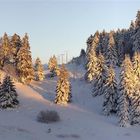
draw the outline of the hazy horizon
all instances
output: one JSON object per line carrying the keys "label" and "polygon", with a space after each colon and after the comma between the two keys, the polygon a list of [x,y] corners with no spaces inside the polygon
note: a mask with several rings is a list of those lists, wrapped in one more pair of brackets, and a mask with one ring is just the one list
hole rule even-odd
{"label": "hazy horizon", "polygon": [[29,36],[31,48],[33,59],[40,57],[43,63],[47,63],[48,59],[54,54],[59,57],[62,54],[68,53],[69,59],[75,57],[79,55],[82,48],[86,49],[86,41],[90,34],[94,34],[97,30],[101,31],[104,29],[107,31],[111,30],[115,30],[129,27],[131,20],[135,20],[136,14],[140,7],[140,1],[136,0],[27,0],[19,0],[21,1],[15,0],[0,0],[0,8],[1,26],[0,37],[6,32],[10,36],[16,33],[22,36],[27,32]]}

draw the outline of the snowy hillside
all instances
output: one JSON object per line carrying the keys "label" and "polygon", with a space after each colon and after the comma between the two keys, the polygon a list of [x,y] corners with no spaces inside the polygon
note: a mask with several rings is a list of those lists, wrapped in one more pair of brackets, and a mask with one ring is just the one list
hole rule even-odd
{"label": "snowy hillside", "polygon": [[[85,140],[92,140],[90,139],[99,140],[130,140],[134,139],[135,140],[139,140],[140,135],[139,130],[140,132],[140,126],[135,126],[127,128],[120,128],[118,125],[118,118],[115,116],[111,116],[107,117],[102,114],[102,96],[94,98],[91,95],[92,88],[90,84],[85,83],[85,82],[82,78],[84,71],[80,67],[72,66],[67,66],[71,72],[72,77],[71,78],[73,101],[69,104],[67,106],[63,106],[57,105],[53,103],[55,95],[56,78],[52,79],[48,79],[41,82],[35,82],[28,86],[23,85],[19,83],[16,84],[17,91],[19,95],[20,106],[15,109],[5,110],[1,110],[0,113],[1,118],[0,121],[0,140],[42,140],[46,139],[55,140],[63,139],[72,140],[76,139]],[[56,123],[48,124],[41,123],[37,122],[36,118],[38,114],[41,110],[47,110],[45,109],[51,110],[55,110],[59,113],[61,121]]]}

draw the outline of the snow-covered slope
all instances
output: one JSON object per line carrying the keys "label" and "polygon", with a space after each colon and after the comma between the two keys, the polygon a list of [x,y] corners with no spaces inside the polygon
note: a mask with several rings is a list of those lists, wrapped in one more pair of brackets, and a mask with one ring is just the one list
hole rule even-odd
{"label": "snow-covered slope", "polygon": [[[55,105],[53,102],[55,96],[56,78],[52,79],[48,79],[41,82],[35,82],[28,86],[23,85],[18,83],[16,85],[17,91],[19,94],[20,105],[19,108],[10,110],[4,110],[0,111],[0,140],[46,140],[44,139],[53,140],[57,140],[61,139],[72,140],[76,139],[83,140],[119,140],[139,140],[140,134],[140,126],[136,126],[128,128],[120,128],[118,125],[118,118],[115,116],[111,116],[107,117],[102,115],[102,96],[94,98],[91,95],[92,86],[84,81],[81,77],[85,71],[78,67],[72,66],[67,67],[70,69],[72,77],[71,78],[72,88],[73,102],[66,106]],[[46,124],[40,123],[36,121],[36,117],[41,110],[47,110],[45,109],[55,110],[59,113],[61,120],[60,122],[50,124]],[[49,134],[48,129],[52,129]]]}

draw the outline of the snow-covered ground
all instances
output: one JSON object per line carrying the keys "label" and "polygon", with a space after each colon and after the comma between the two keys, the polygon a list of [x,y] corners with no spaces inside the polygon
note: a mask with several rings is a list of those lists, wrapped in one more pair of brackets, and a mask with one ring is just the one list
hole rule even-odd
{"label": "snow-covered ground", "polygon": [[[109,117],[102,115],[102,105],[103,101],[102,96],[93,98],[91,95],[92,86],[84,81],[82,77],[84,70],[81,70],[81,67],[72,66],[68,66],[71,72],[71,78],[73,102],[66,106],[55,105],[53,102],[55,96],[56,78],[52,79],[47,79],[41,82],[33,82],[30,86],[26,86],[19,83],[16,84],[17,91],[19,95],[20,105],[17,109],[4,110],[0,111],[0,140],[57,140],[61,139],[72,140],[76,139],[83,140],[133,140],[139,140],[140,136],[140,126],[135,126],[127,128],[120,128],[118,125],[118,118],[115,116],[109,116]],[[49,124],[40,123],[36,121],[36,117],[41,110],[48,110],[55,110],[59,113],[61,120],[60,122]],[[47,131],[51,128],[51,132]]]}

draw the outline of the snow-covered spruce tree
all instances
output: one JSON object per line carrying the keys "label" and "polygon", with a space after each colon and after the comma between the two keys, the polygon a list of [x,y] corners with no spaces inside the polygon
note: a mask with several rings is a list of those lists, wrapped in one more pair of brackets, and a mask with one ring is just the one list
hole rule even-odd
{"label": "snow-covered spruce tree", "polygon": [[11,61],[14,65],[15,67],[17,64],[17,54],[19,50],[22,45],[22,42],[19,35],[15,34],[14,34],[11,39],[10,41],[11,49],[11,54],[10,63]]}
{"label": "snow-covered spruce tree", "polygon": [[123,87],[124,86],[120,85],[119,90],[121,90],[118,95],[118,99],[117,103],[118,101],[118,106],[119,112],[118,113],[119,119],[119,123],[120,127],[126,127],[130,125],[129,118],[129,104],[126,96],[124,90],[123,92]]}
{"label": "snow-covered spruce tree", "polygon": [[56,93],[55,103],[58,104],[68,104],[66,103],[71,102],[72,95],[71,94],[71,85],[69,81],[69,74],[64,65],[65,64],[63,64],[60,70],[60,73],[59,78],[57,82]]}
{"label": "snow-covered spruce tree", "polygon": [[128,31],[129,36],[130,40],[129,38],[129,43],[132,47],[133,42],[132,37],[135,33],[135,28],[136,30],[135,24],[132,20]]}
{"label": "snow-covered spruce tree", "polygon": [[97,59],[96,52],[93,50],[91,50],[88,54],[88,61],[86,65],[86,69],[85,78],[88,82],[90,82],[94,79],[96,75],[96,71],[97,67],[96,64],[97,66]]}
{"label": "snow-covered spruce tree", "polygon": [[100,51],[103,55],[104,55],[108,41],[108,35],[105,31],[104,29],[100,34],[99,37],[99,42],[96,50],[97,52],[98,55]]}
{"label": "snow-covered spruce tree", "polygon": [[[86,55],[87,59],[86,70],[87,70],[85,74],[85,79],[90,82],[95,78],[96,72],[96,70],[97,66],[96,68],[97,63],[96,48],[99,42],[99,37],[98,32],[96,32],[91,43],[91,46],[90,47],[88,46],[87,54]],[[86,44],[88,45],[90,44]]]}
{"label": "snow-covered spruce tree", "polygon": [[137,14],[135,22],[135,27],[138,28],[140,27],[140,11],[137,11]]}
{"label": "snow-covered spruce tree", "polygon": [[104,92],[103,87],[106,81],[107,71],[107,67],[105,65],[105,61],[103,56],[100,52],[98,56],[97,59],[98,57],[96,68],[97,66],[96,76],[94,80],[93,81],[93,89],[92,96],[94,97],[98,95],[102,95]]}
{"label": "snow-covered spruce tree", "polygon": [[35,62],[34,70],[35,72],[35,80],[40,81],[42,81],[44,78],[44,71],[43,66],[40,59],[38,57]]}
{"label": "snow-covered spruce tree", "polygon": [[139,73],[140,69],[140,54],[139,52],[135,52],[134,56],[133,57],[133,63],[134,73],[133,80],[133,84],[136,84],[133,86],[135,86],[133,95],[131,96],[130,105],[130,120],[132,125],[135,124],[139,123],[140,125],[140,71]]}
{"label": "snow-covered spruce tree", "polygon": [[0,101],[0,108],[12,108],[16,107],[19,103],[18,99],[17,98],[18,95],[17,94],[14,84],[11,79],[10,76],[6,76],[4,80],[2,85],[1,86]]}
{"label": "snow-covered spruce tree", "polygon": [[110,115],[113,111],[114,113],[116,112],[117,102],[117,82],[115,78],[115,73],[113,68],[111,67],[109,67],[107,78],[106,82],[103,88],[104,90],[104,98],[103,109],[103,113],[106,115]]}
{"label": "snow-covered spruce tree", "polygon": [[114,35],[115,45],[116,43],[115,47],[116,45],[117,58],[118,60],[117,65],[120,67],[121,66],[125,56],[124,49],[125,49],[124,46],[125,48],[124,43],[125,45],[124,41],[124,37],[123,32],[122,34],[119,28],[116,33]]}
{"label": "snow-covered spruce tree", "polygon": [[135,23],[132,21],[131,21],[129,29],[130,31],[134,31],[135,27]]}
{"label": "snow-covered spruce tree", "polygon": [[137,12],[137,17],[135,23],[135,27],[136,29],[134,35],[131,37],[133,41],[133,51],[136,52],[140,51],[140,11]]}
{"label": "snow-covered spruce tree", "polygon": [[135,52],[133,58],[133,66],[134,72],[138,78],[139,80],[140,78],[140,52]]}
{"label": "snow-covered spruce tree", "polygon": [[132,37],[133,41],[134,39],[133,46],[133,51],[136,52],[140,51],[140,29],[139,27],[136,31],[136,32]]}
{"label": "snow-covered spruce tree", "polygon": [[10,42],[8,37],[6,33],[5,33],[3,37],[2,38],[2,45],[0,49],[0,66],[3,67],[5,62],[8,61],[8,58],[10,54]]}
{"label": "snow-covered spruce tree", "polygon": [[118,66],[121,66],[125,56],[124,49],[124,41],[123,36],[121,36],[118,41],[117,52],[118,62]]}
{"label": "snow-covered spruce tree", "polygon": [[96,51],[96,48],[99,42],[99,31],[97,30],[94,35],[95,36],[91,35],[87,40],[87,44],[86,55],[90,52],[92,46],[93,49],[93,46]]}
{"label": "snow-covered spruce tree", "polygon": [[53,77],[57,75],[58,67],[57,60],[54,54],[53,57],[50,58],[48,64],[48,69],[50,70],[52,78]]}
{"label": "snow-covered spruce tree", "polygon": [[138,79],[138,82],[136,86],[135,87],[135,91],[133,95],[132,97],[131,95],[130,108],[130,112],[129,110],[130,114],[130,121],[131,125],[138,124],[140,124],[140,89],[139,84],[140,86],[140,82]]}
{"label": "snow-covered spruce tree", "polygon": [[31,53],[29,44],[28,39],[28,37],[26,33],[25,36],[22,41],[22,46],[18,52],[17,55],[17,70],[19,78],[20,81],[25,84],[29,84],[34,78],[34,71],[32,61]]}
{"label": "snow-covered spruce tree", "polygon": [[125,127],[129,125],[130,123],[130,105],[131,99],[135,91],[135,83],[134,76],[136,75],[134,75],[132,63],[129,56],[125,56],[125,58],[123,62],[122,67],[121,73],[119,86],[118,89],[119,89],[118,94],[118,98],[117,102],[118,104],[117,109],[117,113],[119,117],[119,123],[121,127]]}
{"label": "snow-covered spruce tree", "polygon": [[87,46],[86,51],[86,56],[90,50],[91,44],[94,36],[92,35],[90,35],[90,38],[89,36],[86,42]]}
{"label": "snow-covered spruce tree", "polygon": [[84,69],[87,62],[86,55],[86,53],[84,49],[81,49],[80,54],[77,58],[76,64],[79,65],[83,65],[84,67]]}
{"label": "snow-covered spruce tree", "polygon": [[105,58],[106,53],[105,55],[108,44],[109,37],[108,32],[107,34],[104,30],[102,33],[102,39],[101,44],[102,48],[101,52]]}
{"label": "snow-covered spruce tree", "polygon": [[107,48],[105,54],[106,65],[109,67],[111,64],[113,67],[116,66],[117,62],[118,62],[117,57],[117,53],[115,45],[115,41],[113,35],[113,34],[111,31],[109,34],[109,40]]}

